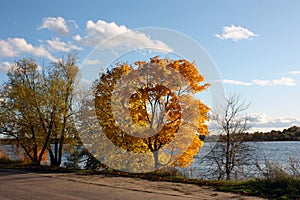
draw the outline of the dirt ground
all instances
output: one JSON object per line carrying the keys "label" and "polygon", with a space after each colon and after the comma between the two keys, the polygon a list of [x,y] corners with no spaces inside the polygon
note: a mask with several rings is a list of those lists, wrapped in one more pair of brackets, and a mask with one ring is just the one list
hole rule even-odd
{"label": "dirt ground", "polygon": [[56,199],[73,200],[90,199],[119,200],[154,200],[152,199],[161,200],[187,200],[192,199],[207,200],[222,199],[220,200],[235,199],[250,199],[248,200],[262,199],[255,197],[244,196],[237,194],[219,192],[215,191],[213,187],[205,186],[199,186],[191,184],[178,183],[162,181],[152,181],[136,178],[120,177],[116,177],[101,175],[80,175],[68,173],[36,173],[11,169],[0,169],[0,199],[3,200],[28,199]]}
{"label": "dirt ground", "polygon": [[160,194],[168,198],[166,199],[172,199],[176,197],[180,197],[180,199],[208,199],[206,200],[215,199],[241,199],[257,200],[263,198],[244,196],[237,194],[214,191],[216,190],[213,187],[209,186],[199,186],[192,184],[177,183],[162,181],[155,181],[143,180],[138,178],[118,177],[109,177],[102,175],[89,175],[63,174],[47,174],[47,176],[74,181],[108,187],[119,189],[123,189],[145,193],[156,194]]}

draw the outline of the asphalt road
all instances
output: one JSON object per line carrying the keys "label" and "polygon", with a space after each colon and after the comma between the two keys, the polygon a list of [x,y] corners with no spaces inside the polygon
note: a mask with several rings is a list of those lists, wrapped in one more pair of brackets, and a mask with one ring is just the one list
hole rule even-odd
{"label": "asphalt road", "polygon": [[91,200],[95,199],[106,200],[145,200],[149,199],[162,200],[170,199],[175,200],[202,199],[202,200],[219,199],[236,199],[257,199],[253,197],[248,197],[227,193],[217,192],[210,188],[206,188],[193,185],[167,182],[156,182],[138,179],[119,177],[93,176],[88,176],[69,174],[58,174],[36,173],[6,169],[0,169],[0,200],[4,200],[49,199],[54,200],[59,199],[68,200],[87,199]]}
{"label": "asphalt road", "polygon": [[174,199],[182,199],[182,197],[177,197],[159,194],[141,192],[96,185],[84,183],[79,182],[75,181],[44,176],[34,173],[28,173],[12,170],[8,170],[0,169],[0,199],[3,200],[13,199],[17,200],[22,199],[58,199],[62,199],[67,200],[72,199],[76,200],[77,199],[110,199],[114,200],[123,199]]}

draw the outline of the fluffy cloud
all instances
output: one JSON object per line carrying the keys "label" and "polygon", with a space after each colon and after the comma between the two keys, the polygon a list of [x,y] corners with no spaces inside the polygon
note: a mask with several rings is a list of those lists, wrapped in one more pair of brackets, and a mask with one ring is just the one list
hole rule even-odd
{"label": "fluffy cloud", "polygon": [[16,55],[16,53],[13,47],[9,42],[2,40],[0,40],[0,56],[3,57],[15,57]]}
{"label": "fluffy cloud", "polygon": [[38,46],[34,46],[28,43],[27,42],[24,38],[9,38],[6,40],[0,40],[0,57],[15,57],[22,53],[27,54],[31,54],[36,56],[45,57],[51,60],[51,61],[55,61],[56,59],[45,49],[43,45]]}
{"label": "fluffy cloud", "polygon": [[169,47],[164,43],[160,41],[156,40],[151,40],[148,36],[143,33],[135,31],[128,29],[125,25],[120,25],[120,26],[113,22],[107,22],[100,20],[96,22],[89,20],[86,24],[86,35],[83,36],[77,35],[72,38],[81,44],[88,46],[94,47],[107,39],[117,35],[119,36],[110,40],[109,42],[105,43],[105,48],[129,47],[139,48],[140,47],[157,48],[162,49],[166,51],[172,51],[170,47]]}
{"label": "fluffy cloud", "polygon": [[299,126],[300,124],[300,120],[299,118],[291,117],[271,117],[267,115],[264,113],[257,113],[259,114],[254,114],[250,116],[250,120],[249,121],[252,126],[251,131],[262,131],[264,132],[274,130],[281,130],[294,126]]}
{"label": "fluffy cloud", "polygon": [[[56,17],[47,17],[43,19],[43,21],[42,25],[38,27],[38,30],[44,29],[48,29],[52,31],[56,32],[62,35],[67,35],[69,34],[69,30],[67,26],[67,24],[64,18],[60,17],[54,18]],[[75,22],[75,26],[77,26],[76,22],[74,21],[71,22]]]}
{"label": "fluffy cloud", "polygon": [[70,42],[70,41],[66,43],[59,40],[61,39],[58,38],[56,38],[52,40],[47,40],[47,42],[51,49],[55,51],[68,52],[72,50],[81,50],[82,48],[75,45]]}
{"label": "fluffy cloud", "polygon": [[240,26],[236,26],[232,25],[231,26],[227,26],[223,27],[223,33],[221,34],[215,34],[215,38],[216,37],[223,40],[224,39],[230,39],[236,42],[240,40],[247,39],[251,39],[253,37],[257,36],[256,34],[249,30]]}
{"label": "fluffy cloud", "polygon": [[224,83],[236,85],[247,86],[255,85],[262,86],[295,86],[296,84],[296,83],[295,79],[288,77],[282,77],[281,79],[267,80],[252,80],[251,82],[237,81],[239,80],[226,79],[220,80]]}

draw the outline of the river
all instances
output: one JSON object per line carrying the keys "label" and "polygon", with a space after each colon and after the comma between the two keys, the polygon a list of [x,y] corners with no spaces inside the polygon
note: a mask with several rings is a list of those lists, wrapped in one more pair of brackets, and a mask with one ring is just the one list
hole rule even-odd
{"label": "river", "polygon": [[[278,141],[274,142],[248,142],[246,143],[250,145],[250,147],[256,151],[252,153],[256,154],[253,156],[259,160],[264,160],[265,157],[267,160],[277,162],[284,163],[288,162],[290,156],[291,157],[297,159],[297,157],[300,161],[300,141]],[[200,151],[198,156],[203,157],[207,152],[207,151],[210,147],[211,143],[204,143],[204,145]]]}
{"label": "river", "polygon": [[[248,173],[256,174],[258,169],[253,164],[257,161],[262,168],[265,167],[265,162],[266,160],[271,163],[275,163],[278,167],[279,166],[283,167],[286,171],[290,172],[289,169],[289,159],[292,158],[296,160],[296,161],[300,163],[300,142],[296,141],[278,141],[274,142],[247,142],[247,143],[253,151],[251,153],[251,166],[244,166]],[[202,159],[207,153],[213,144],[214,143],[205,143],[201,149],[197,157],[195,157],[194,162],[191,166],[183,170],[186,176],[193,178],[203,178],[203,175],[210,173],[208,169],[212,167],[217,167],[209,164]]]}
{"label": "river", "polygon": [[[257,161],[263,166],[265,159],[271,162],[275,162],[287,168],[288,168],[289,164],[289,158],[293,158],[300,162],[300,142],[294,141],[282,141],[278,142],[247,142],[254,150],[252,153],[252,158]],[[207,151],[210,147],[211,143],[205,143],[201,150],[200,149],[199,155],[195,157],[195,162],[189,167],[185,169],[186,173],[188,170],[188,176],[194,178],[201,178],[198,172],[203,171],[200,173],[205,173],[205,171],[209,166],[204,163],[199,162],[201,158],[205,155]],[[14,156],[12,147],[9,144],[4,146],[11,158],[15,157]],[[63,161],[67,162],[66,158],[63,158]]]}

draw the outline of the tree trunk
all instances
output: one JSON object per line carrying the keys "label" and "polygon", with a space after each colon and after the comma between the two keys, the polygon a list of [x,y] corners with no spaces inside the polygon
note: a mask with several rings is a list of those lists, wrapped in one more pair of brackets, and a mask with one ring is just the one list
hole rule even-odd
{"label": "tree trunk", "polygon": [[225,166],[226,180],[230,180],[230,166],[231,168],[230,163],[230,133],[227,133],[226,138],[226,144],[227,142],[226,149],[226,157]]}
{"label": "tree trunk", "polygon": [[154,162],[154,168],[155,170],[158,169],[158,168],[160,164],[159,165],[158,155],[158,151],[153,151],[152,154],[153,152]]}
{"label": "tree trunk", "polygon": [[50,165],[53,167],[59,167],[61,164],[61,156],[59,154],[59,147],[58,149],[59,144],[55,144],[54,147],[55,145],[54,154],[53,151],[50,146],[50,149],[48,148],[50,159]]}

